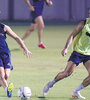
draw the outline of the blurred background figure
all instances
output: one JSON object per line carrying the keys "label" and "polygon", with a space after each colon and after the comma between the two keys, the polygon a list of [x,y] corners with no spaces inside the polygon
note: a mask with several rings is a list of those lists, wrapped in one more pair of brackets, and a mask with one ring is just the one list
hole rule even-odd
{"label": "blurred background figure", "polygon": [[90,17],[90,7],[88,10],[88,17]]}
{"label": "blurred background figure", "polygon": [[33,0],[33,5],[28,1],[30,0],[25,0],[25,1],[29,8],[31,12],[32,18],[32,23],[26,32],[22,39],[23,41],[35,30],[38,26],[38,34],[39,42],[38,47],[42,48],[43,49],[47,48],[46,47],[42,42],[42,34],[44,27],[44,23],[42,15],[43,11],[44,3],[46,2],[47,5],[50,6],[52,5],[52,1],[48,0],[35,0],[37,1]]}

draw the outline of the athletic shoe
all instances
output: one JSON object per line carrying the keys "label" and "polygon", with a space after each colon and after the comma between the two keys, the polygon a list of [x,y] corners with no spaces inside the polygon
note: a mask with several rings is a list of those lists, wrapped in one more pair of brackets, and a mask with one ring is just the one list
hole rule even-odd
{"label": "athletic shoe", "polygon": [[72,92],[72,98],[84,99],[87,99],[85,97],[81,96],[80,92]]}
{"label": "athletic shoe", "polygon": [[40,44],[37,46],[43,49],[46,49],[46,46],[45,45],[41,43],[42,44]]}
{"label": "athletic shoe", "polygon": [[13,87],[13,83],[10,83],[8,86],[7,91],[7,95],[9,98],[12,97],[12,92],[14,85]]}
{"label": "athletic shoe", "polygon": [[49,93],[50,88],[54,87],[53,86],[52,82],[48,82],[50,83],[46,83],[48,84],[44,87],[43,92],[43,96],[47,95],[48,91]]}

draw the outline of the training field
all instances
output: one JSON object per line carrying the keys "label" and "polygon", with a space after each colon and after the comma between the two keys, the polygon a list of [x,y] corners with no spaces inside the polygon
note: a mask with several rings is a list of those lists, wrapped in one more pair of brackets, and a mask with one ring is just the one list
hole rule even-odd
{"label": "training field", "polygon": [[[71,52],[72,52],[71,46],[69,49],[68,53],[64,58],[61,54],[61,50],[62,50],[69,35],[75,27],[74,25],[66,25],[64,26],[46,26],[44,30],[43,37],[43,41],[44,43],[47,47],[47,49],[44,49],[38,48],[38,36],[37,31],[34,31],[31,35],[31,36],[26,39],[25,42],[25,43],[28,48],[33,54],[31,58],[27,58],[23,53],[23,51],[17,43],[12,39],[8,36],[7,41],[9,45],[9,47],[11,51],[11,55],[12,63],[14,67],[14,70],[12,71],[8,81],[8,83],[13,82],[14,86],[13,93],[13,97],[11,98],[7,98],[4,90],[1,86],[0,91],[0,100],[20,100],[17,96],[17,92],[19,87],[24,86],[28,86],[31,88],[32,94],[31,98],[28,100],[75,100],[77,99],[72,99],[71,96],[72,91],[80,84],[87,75],[87,72],[83,65],[84,64],[81,64],[79,65],[71,76],[65,79],[58,82],[50,91],[45,98],[42,95],[42,91],[47,82],[51,81],[58,73],[64,70],[65,66],[67,63],[68,57],[69,57]],[[11,26],[12,30],[17,33],[21,38],[25,32],[27,28],[27,26]],[[90,100],[90,86],[89,86],[82,91],[81,90],[81,94],[87,98],[86,100]]]}

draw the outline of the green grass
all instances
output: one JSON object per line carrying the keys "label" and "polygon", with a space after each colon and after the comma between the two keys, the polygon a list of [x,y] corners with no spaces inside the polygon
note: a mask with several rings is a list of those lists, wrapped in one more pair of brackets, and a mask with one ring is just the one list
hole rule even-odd
{"label": "green grass", "polygon": [[[28,86],[31,88],[32,94],[30,100],[73,100],[71,97],[71,94],[74,89],[80,84],[87,75],[87,71],[86,70],[81,63],[80,65],[79,65],[73,74],[69,77],[65,79],[58,82],[51,90],[46,97],[47,98],[42,98],[42,91],[47,82],[53,79],[59,72],[63,71],[67,63],[68,57],[69,57],[71,52],[72,52],[71,47],[70,48],[68,54],[64,57],[61,56],[61,50],[62,50],[69,35],[71,33],[75,26],[46,26],[44,30],[43,36],[43,40],[44,44],[48,47],[45,50],[38,48],[38,36],[37,31],[33,32],[30,37],[28,37],[25,42],[25,43],[28,48],[33,54],[34,55],[30,58],[27,58],[27,57],[23,55],[23,50],[21,50],[19,45],[14,40],[9,37],[7,39],[8,44],[11,51],[11,55],[12,63],[14,67],[14,70],[12,71],[8,81],[8,83],[13,81],[14,85],[13,96],[12,98],[8,98],[7,99],[6,94],[3,88],[0,88],[0,100],[19,100],[19,98],[17,96],[17,92],[19,87],[24,86]],[[16,33],[21,37],[22,37],[25,32],[27,28],[26,26],[11,26],[12,30]],[[81,92],[83,96],[85,96],[87,99],[88,100],[90,99],[90,94],[89,96],[90,90],[90,86],[89,86],[86,88]],[[75,100],[77,99],[73,99]]]}

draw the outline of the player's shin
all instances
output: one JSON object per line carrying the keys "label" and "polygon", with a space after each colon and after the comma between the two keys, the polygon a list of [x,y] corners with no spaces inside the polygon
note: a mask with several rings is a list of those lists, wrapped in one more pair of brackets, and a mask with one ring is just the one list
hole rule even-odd
{"label": "player's shin", "polygon": [[64,78],[68,76],[65,72],[61,72],[55,77],[54,81],[55,79],[55,82],[59,82],[58,81],[63,79]]}

